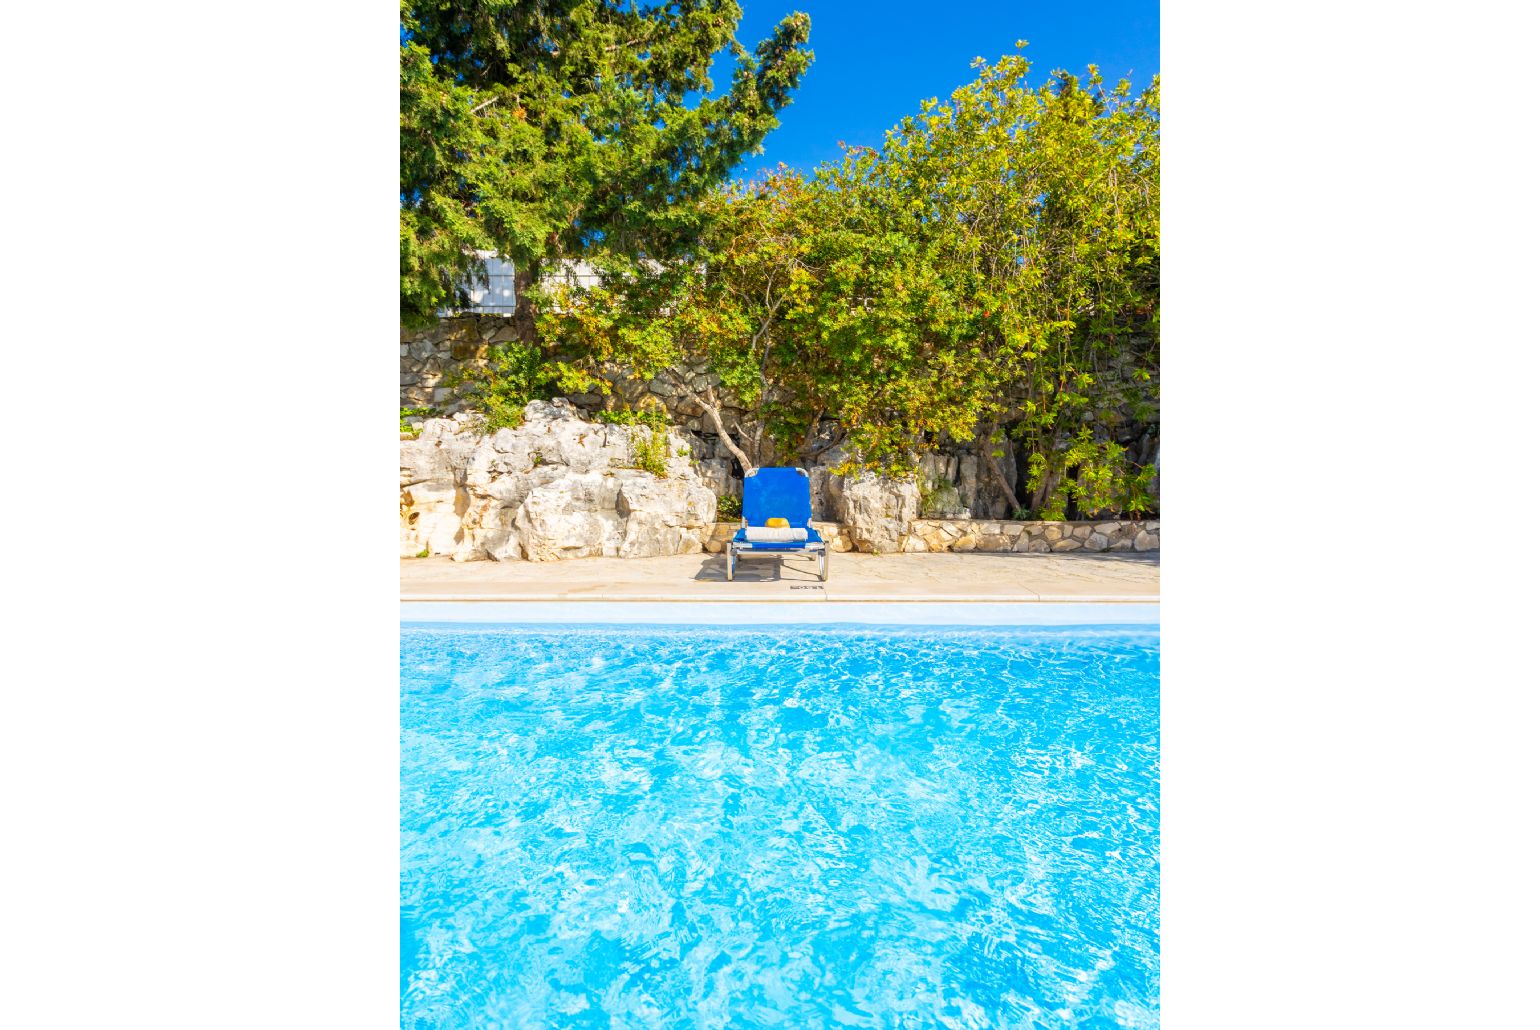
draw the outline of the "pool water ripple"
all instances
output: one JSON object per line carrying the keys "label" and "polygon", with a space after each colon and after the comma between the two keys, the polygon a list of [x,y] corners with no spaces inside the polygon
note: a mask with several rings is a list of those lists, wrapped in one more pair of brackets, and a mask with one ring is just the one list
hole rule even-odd
{"label": "pool water ripple", "polygon": [[1156,1026],[1158,1021],[1158,629],[1010,628],[402,627],[402,1025],[408,1027],[565,1026]]}

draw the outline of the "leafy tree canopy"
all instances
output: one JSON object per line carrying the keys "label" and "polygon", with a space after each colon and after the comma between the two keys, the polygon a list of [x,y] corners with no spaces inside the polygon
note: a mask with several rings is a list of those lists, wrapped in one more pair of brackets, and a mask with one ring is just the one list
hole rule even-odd
{"label": "leafy tree canopy", "polygon": [[[524,288],[534,281],[541,262],[567,256],[668,258],[696,238],[700,214],[695,201],[722,182],[742,156],[759,148],[811,61],[808,16],[794,12],[750,52],[735,39],[742,9],[732,0],[678,0],[650,5],[623,0],[401,0],[401,316],[406,325],[423,325],[478,277],[476,250],[493,250],[514,262]],[[736,60],[730,86],[717,97],[709,73],[714,55],[725,49]],[[532,332],[532,314],[522,296],[518,323]]]}
{"label": "leafy tree canopy", "polygon": [[[690,259],[613,276],[599,289],[561,294],[541,322],[550,341],[589,363],[650,377],[702,356],[752,413],[732,443],[745,466],[810,456],[825,418],[842,427],[852,464],[900,474],[914,471],[918,455],[944,441],[975,447],[1008,510],[1023,502],[1042,517],[1061,517],[1071,500],[1082,510],[1148,510],[1150,468],[1124,438],[1158,422],[1159,152],[1158,79],[1136,96],[1126,81],[1107,88],[1094,66],[1084,81],[1060,71],[1045,85],[1031,86],[1028,61],[1015,54],[988,66],[944,103],[933,99],[889,133],[883,149],[854,148],[810,179],[788,171],[704,195],[696,207],[698,240]],[[1010,446],[1019,447],[1025,466],[1025,496],[1019,498],[998,463]],[[715,421],[718,397],[679,381]]]}

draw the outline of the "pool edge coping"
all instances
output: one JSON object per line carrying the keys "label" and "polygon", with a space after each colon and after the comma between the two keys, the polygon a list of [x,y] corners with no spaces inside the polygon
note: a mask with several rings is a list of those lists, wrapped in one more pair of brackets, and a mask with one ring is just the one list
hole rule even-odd
{"label": "pool edge coping", "polygon": [[1082,604],[1124,604],[1159,605],[1159,595],[1137,594],[1048,594],[1031,597],[991,595],[987,594],[935,596],[916,594],[902,594],[886,597],[854,597],[819,595],[775,597],[730,596],[711,598],[684,598],[674,594],[600,594],[578,597],[569,594],[533,593],[516,596],[497,594],[401,593],[399,603],[447,603],[468,604],[491,603],[521,604],[548,603],[579,604],[692,604],[710,606],[725,604],[813,605],[820,604]]}
{"label": "pool edge coping", "polygon": [[1034,626],[1160,626],[1159,603],[1147,600],[1115,603],[1079,600],[1064,602],[1007,600],[953,601],[822,601],[818,603],[750,600],[704,604],[697,601],[595,600],[496,600],[456,601],[437,598],[426,601],[403,600],[400,604],[401,625],[447,624],[526,625],[624,624],[629,625],[861,625]]}

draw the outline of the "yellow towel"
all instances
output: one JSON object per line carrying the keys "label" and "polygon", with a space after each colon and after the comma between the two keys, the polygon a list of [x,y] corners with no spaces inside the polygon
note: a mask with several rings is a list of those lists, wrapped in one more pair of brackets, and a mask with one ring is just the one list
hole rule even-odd
{"label": "yellow towel", "polygon": [[789,528],[789,521],[785,518],[776,517],[767,519],[766,524],[766,528]]}

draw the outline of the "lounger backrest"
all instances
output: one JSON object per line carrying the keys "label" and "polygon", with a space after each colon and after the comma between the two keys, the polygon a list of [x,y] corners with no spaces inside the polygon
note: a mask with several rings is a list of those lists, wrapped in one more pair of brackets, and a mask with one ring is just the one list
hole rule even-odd
{"label": "lounger backrest", "polygon": [[787,467],[761,467],[748,473],[744,481],[743,516],[749,526],[765,526],[769,518],[785,518],[791,527],[805,527],[811,522],[811,496],[809,475],[802,469]]}

